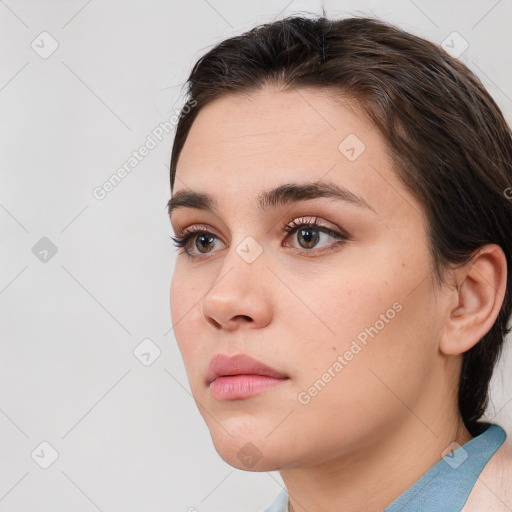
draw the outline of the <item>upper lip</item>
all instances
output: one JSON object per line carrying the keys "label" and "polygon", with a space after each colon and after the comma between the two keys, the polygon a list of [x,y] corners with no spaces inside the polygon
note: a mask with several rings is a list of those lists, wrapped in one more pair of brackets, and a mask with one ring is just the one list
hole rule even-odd
{"label": "upper lip", "polygon": [[241,354],[232,356],[228,356],[224,354],[217,354],[210,361],[208,372],[206,377],[208,385],[219,376],[244,375],[248,374],[268,376],[278,378],[288,378],[283,373],[270,367],[263,363],[247,355]]}

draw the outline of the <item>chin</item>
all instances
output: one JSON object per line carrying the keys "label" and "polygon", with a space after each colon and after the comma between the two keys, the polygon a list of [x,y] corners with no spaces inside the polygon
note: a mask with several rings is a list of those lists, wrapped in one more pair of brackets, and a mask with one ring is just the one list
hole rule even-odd
{"label": "chin", "polygon": [[280,469],[280,464],[274,457],[270,458],[265,456],[264,452],[255,444],[250,441],[246,441],[237,449],[233,450],[219,449],[216,447],[217,452],[224,461],[231,466],[244,471],[255,472],[261,472],[276,471]]}
{"label": "chin", "polygon": [[214,425],[210,430],[211,435],[214,446],[220,457],[228,464],[240,470],[257,472],[278,470],[279,462],[276,457],[275,449],[265,436],[260,433],[252,433],[249,428],[245,433],[239,431],[238,434],[231,436],[219,425]]}

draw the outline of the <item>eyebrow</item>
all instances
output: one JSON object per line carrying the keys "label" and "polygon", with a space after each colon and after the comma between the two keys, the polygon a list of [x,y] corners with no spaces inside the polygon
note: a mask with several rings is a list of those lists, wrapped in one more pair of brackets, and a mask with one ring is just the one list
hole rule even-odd
{"label": "eyebrow", "polygon": [[[341,187],[334,183],[330,182],[311,182],[309,183],[292,183],[284,184],[259,194],[257,198],[257,204],[259,209],[263,211],[307,200],[318,198],[332,198],[366,208],[376,213],[376,211],[361,197],[346,189]],[[218,205],[214,197],[206,193],[198,192],[188,189],[183,189],[175,193],[168,202],[167,207],[169,216],[178,209],[183,208],[191,208],[203,210],[218,214]]]}

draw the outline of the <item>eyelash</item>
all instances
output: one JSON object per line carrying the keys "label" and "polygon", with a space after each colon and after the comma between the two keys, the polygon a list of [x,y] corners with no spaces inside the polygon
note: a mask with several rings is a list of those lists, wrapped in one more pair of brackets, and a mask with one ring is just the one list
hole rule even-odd
{"label": "eyelash", "polygon": [[[327,250],[334,250],[339,244],[343,244],[349,241],[349,237],[318,223],[316,217],[311,221],[306,221],[303,219],[297,219],[283,227],[283,231],[289,236],[296,231],[302,228],[311,228],[332,236],[338,241],[330,245],[329,248],[323,248],[316,251],[313,249],[303,249],[291,248],[301,254],[316,252],[324,252]],[[189,259],[201,256],[207,256],[212,253],[198,254],[191,254],[187,247],[194,236],[201,235],[212,235],[216,237],[216,235],[202,228],[193,226],[193,227],[185,229],[182,236],[170,237],[173,241],[173,245],[178,248],[184,248],[184,253],[188,255]]]}

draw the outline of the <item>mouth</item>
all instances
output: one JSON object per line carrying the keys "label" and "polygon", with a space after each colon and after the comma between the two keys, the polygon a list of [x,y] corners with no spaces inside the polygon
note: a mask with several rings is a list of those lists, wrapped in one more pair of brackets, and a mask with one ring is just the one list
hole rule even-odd
{"label": "mouth", "polygon": [[219,400],[233,400],[247,398],[276,387],[289,380],[289,377],[282,372],[244,354],[229,356],[222,354],[218,354],[211,359],[208,373],[206,377],[206,382],[213,397]]}
{"label": "mouth", "polygon": [[212,396],[218,400],[234,400],[248,398],[256,395],[276,387],[282,383],[289,380],[289,377],[279,378],[252,374],[248,375],[240,374],[242,375],[223,376],[219,376],[210,384],[209,388]]}

